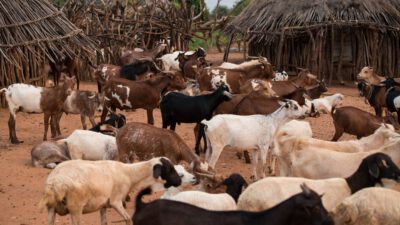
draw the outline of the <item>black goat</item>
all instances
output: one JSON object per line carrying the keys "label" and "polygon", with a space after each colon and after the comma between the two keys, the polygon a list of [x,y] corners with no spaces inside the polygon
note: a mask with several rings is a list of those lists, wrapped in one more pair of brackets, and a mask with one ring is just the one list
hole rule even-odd
{"label": "black goat", "polygon": [[385,88],[384,86],[372,85],[364,81],[361,81],[357,83],[357,87],[359,91],[360,96],[366,97],[365,98],[367,102],[374,108],[375,114],[378,118],[382,117],[383,108],[386,108],[387,106],[385,98]]}
{"label": "black goat", "polygon": [[226,192],[228,194],[237,202],[240,195],[242,193],[243,187],[247,187],[248,185],[244,178],[239,174],[235,173],[232,174],[221,183],[227,187]]}
{"label": "black goat", "polygon": [[239,225],[260,225],[264,224],[275,225],[307,225],[311,224],[330,225],[334,224],[332,219],[322,204],[321,197],[316,192],[301,184],[302,192],[293,196],[270,209],[259,212],[235,211],[212,211],[204,209],[185,203],[163,199],[154,201],[150,203],[143,203],[141,198],[152,191],[148,188],[140,192],[136,199],[136,211],[133,220],[134,224],[147,225]]}
{"label": "black goat", "polygon": [[200,124],[199,134],[196,139],[196,144],[195,149],[197,154],[200,155],[199,146],[200,139],[204,136],[204,125],[199,123],[204,119],[208,120],[212,118],[214,110],[224,101],[229,101],[232,97],[228,90],[226,86],[222,85],[216,90],[212,93],[206,95],[194,96],[188,96],[181,93],[175,92],[170,92],[161,98],[160,107],[162,118],[163,128],[167,128],[169,125],[171,130],[175,130],[176,124],[185,123],[195,123]]}
{"label": "black goat", "polygon": [[124,126],[126,123],[126,117],[122,114],[110,113],[109,115],[109,119],[105,120],[107,121],[97,123],[97,124],[90,129],[90,131],[101,132],[106,132],[100,129],[100,127],[105,124],[111,125],[112,126],[116,128],[120,128]]}
{"label": "black goat", "polygon": [[393,78],[387,78],[386,80],[381,83],[384,83],[385,84],[386,90],[386,103],[387,107],[390,112],[396,112],[397,114],[399,124],[400,122],[400,90],[395,88],[394,84],[400,85],[396,82],[395,82]]}
{"label": "black goat", "polygon": [[122,66],[120,72],[120,77],[123,78],[130,80],[136,80],[136,76],[145,74],[147,72],[151,72],[155,73],[159,72],[159,69],[156,67],[154,62],[150,61],[142,61],[144,62],[140,62],[132,64]]}

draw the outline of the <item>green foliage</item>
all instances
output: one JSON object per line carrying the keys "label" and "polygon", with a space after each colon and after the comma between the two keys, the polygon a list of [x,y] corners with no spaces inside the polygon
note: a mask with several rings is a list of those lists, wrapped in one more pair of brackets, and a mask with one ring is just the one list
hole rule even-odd
{"label": "green foliage", "polygon": [[59,9],[65,4],[65,0],[50,0],[51,3]]}
{"label": "green foliage", "polygon": [[[230,14],[230,10],[227,6],[221,5],[218,7],[218,18],[220,18],[224,16],[226,16]],[[217,7],[216,9],[215,7],[211,13],[212,18],[216,18],[215,17],[217,10],[216,12]]]}
{"label": "green foliage", "polygon": [[[190,42],[189,45],[189,49],[192,50],[198,47],[201,47],[207,50],[208,50],[209,46],[207,41],[204,40],[199,38],[193,37]],[[225,47],[228,41],[228,37],[226,37],[223,33],[219,31],[215,31],[212,35],[212,48],[216,48],[216,37],[219,33],[220,37],[220,45],[223,47]],[[203,34],[199,32],[197,33],[195,33],[199,36],[203,36]]]}
{"label": "green foliage", "polygon": [[252,0],[238,0],[233,7],[232,6],[231,12],[230,14],[234,16],[236,16],[240,14],[243,10],[243,9],[248,6],[251,1]]}

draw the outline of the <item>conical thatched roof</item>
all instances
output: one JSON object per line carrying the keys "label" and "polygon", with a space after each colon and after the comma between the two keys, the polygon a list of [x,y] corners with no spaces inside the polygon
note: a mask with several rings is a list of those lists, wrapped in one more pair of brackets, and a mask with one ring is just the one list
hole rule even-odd
{"label": "conical thatched roof", "polygon": [[[20,57],[27,56],[26,51],[30,52],[37,56],[44,56],[51,60],[58,59],[66,55],[75,56],[74,50],[81,49],[83,55],[90,54],[96,49],[94,43],[84,35],[82,31],[73,24],[59,11],[50,3],[46,0],[0,0],[0,57],[4,57],[8,62],[18,66]],[[21,54],[12,54],[18,52]]]}
{"label": "conical thatched roof", "polygon": [[310,29],[317,29],[323,26],[329,25],[346,26],[362,26],[397,32],[400,30],[400,0],[284,0],[254,0],[246,9],[229,24],[226,30],[229,33],[239,32],[244,33],[249,32],[251,40],[258,41],[272,41],[271,39],[278,38],[283,30],[288,31],[285,35],[296,35]]}

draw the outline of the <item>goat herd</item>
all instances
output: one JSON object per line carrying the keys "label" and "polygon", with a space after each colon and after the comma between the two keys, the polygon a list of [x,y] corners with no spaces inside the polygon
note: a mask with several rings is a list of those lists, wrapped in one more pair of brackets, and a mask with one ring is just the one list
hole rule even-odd
{"label": "goat herd", "polygon": [[[283,225],[339,224],[376,225],[400,224],[400,192],[374,185],[386,186],[400,181],[400,170],[396,164],[400,161],[400,136],[394,129],[399,123],[389,115],[382,117],[383,106],[396,113],[400,106],[400,92],[395,88],[396,80],[379,76],[369,67],[363,68],[359,74],[358,90],[375,110],[376,116],[352,106],[337,107],[345,97],[341,93],[320,97],[328,88],[306,69],[299,69],[298,74],[289,80],[285,72],[277,74],[266,58],[260,57],[240,64],[224,63],[219,66],[210,66],[206,59],[206,53],[200,48],[193,52],[176,52],[162,55],[167,47],[162,44],[147,52],[126,51],[121,57],[121,66],[101,64],[94,71],[99,93],[89,91],[73,90],[76,78],[64,76],[59,87],[39,87],[23,84],[14,84],[0,90],[5,93],[10,113],[8,125],[10,141],[15,144],[21,143],[16,134],[16,116],[19,111],[44,114],[44,142],[35,145],[31,152],[32,166],[53,169],[47,178],[43,197],[39,205],[48,210],[48,224],[55,224],[55,215],[70,214],[73,225],[79,224],[82,214],[99,211],[102,225],[107,224],[106,208],[112,207],[122,216],[126,224],[149,225],[251,225],[260,224]],[[224,147],[234,147],[251,152],[253,184],[248,185],[242,176],[234,171],[228,178],[216,174],[215,168]],[[332,114],[335,132],[331,142],[313,138],[310,123],[296,119],[318,117],[321,113]],[[66,137],[61,136],[60,121],[63,113],[81,114],[83,130],[76,130]],[[191,149],[174,130],[181,123],[193,123],[197,143]],[[134,110],[139,108],[146,109],[148,124],[133,122],[126,123],[126,118],[115,110]],[[143,196],[157,191],[165,191],[161,199],[147,203],[142,201]],[[153,111],[160,107],[162,118],[162,128],[154,126]],[[344,132],[357,136],[358,140],[336,142]],[[134,213],[132,217],[125,209],[125,204],[133,204]],[[96,124],[94,117],[96,111],[102,111],[101,122]],[[86,131],[85,117],[88,116],[93,127]],[[53,140],[46,142],[49,124]],[[205,156],[200,158],[202,138],[204,142]],[[270,152],[272,157],[267,171],[267,157]],[[266,177],[266,171],[277,176]],[[186,162],[185,167],[177,163]],[[134,201],[127,203],[133,195]],[[190,187],[196,190],[184,191]],[[277,161],[279,170],[275,171]]]}

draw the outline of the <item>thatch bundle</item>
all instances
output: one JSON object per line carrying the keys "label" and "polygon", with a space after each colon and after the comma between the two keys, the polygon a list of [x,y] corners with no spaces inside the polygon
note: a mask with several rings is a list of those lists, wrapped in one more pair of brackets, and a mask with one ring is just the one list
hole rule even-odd
{"label": "thatch bundle", "polygon": [[334,73],[340,81],[351,79],[351,75],[358,73],[359,69],[366,65],[372,66],[384,75],[389,76],[399,75],[398,65],[400,60],[399,38],[400,26],[400,0],[288,0],[284,1],[270,0],[254,0],[243,12],[230,23],[226,29],[227,33],[232,34],[239,32],[245,34],[249,43],[249,54],[255,55],[260,54],[267,56],[280,68],[289,69],[297,66],[310,68],[321,77],[329,76],[331,80]]}
{"label": "thatch bundle", "polygon": [[29,83],[33,83],[37,85],[42,85],[47,77],[47,73],[43,72],[44,68],[45,60],[56,61],[68,56],[73,58],[78,54],[79,57],[84,58],[95,53],[96,48],[94,42],[85,36],[81,30],[65,18],[65,16],[46,0],[0,0],[0,88],[18,82]]}

